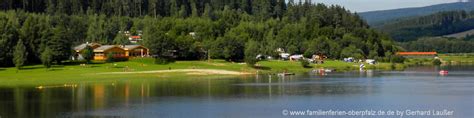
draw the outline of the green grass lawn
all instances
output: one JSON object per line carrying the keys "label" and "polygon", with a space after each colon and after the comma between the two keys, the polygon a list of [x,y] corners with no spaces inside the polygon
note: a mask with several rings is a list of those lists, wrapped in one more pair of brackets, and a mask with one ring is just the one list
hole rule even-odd
{"label": "green grass lawn", "polygon": [[[324,64],[316,65],[317,68],[327,68],[334,69],[337,71],[343,71],[358,70],[361,63],[348,63],[343,61],[337,60],[331,60],[329,61],[325,61],[325,63]],[[377,63],[374,65],[372,65],[365,63],[364,64],[366,68],[365,69],[384,70],[401,70],[405,68],[404,64],[400,64],[384,63]]]}
{"label": "green grass lawn", "polygon": [[444,62],[449,63],[474,63],[474,55],[470,54],[467,54],[463,55],[441,55],[439,56]]}
{"label": "green grass lawn", "polygon": [[[470,53],[466,53],[462,54],[440,54],[439,57],[443,63],[444,64],[450,65],[463,64],[474,64],[474,54]],[[405,65],[411,66],[412,65],[432,65],[434,58],[409,58],[405,63]]]}
{"label": "green grass lawn", "polygon": [[88,64],[85,66],[75,65],[53,66],[51,69],[47,70],[41,65],[24,66],[22,70],[18,71],[14,68],[0,68],[0,86],[21,85],[30,85],[53,84],[58,84],[82,82],[95,82],[116,80],[132,78],[177,78],[190,77],[190,75],[175,73],[151,74],[132,74],[110,75],[101,75],[96,73],[112,72],[137,71],[165,70],[172,69],[218,69],[236,71],[251,69],[245,65],[217,60],[210,63],[206,61],[180,61],[164,65],[153,64],[153,59],[143,58],[145,59],[135,59],[127,62],[105,63]]}
{"label": "green grass lawn", "polygon": [[[157,70],[180,69],[214,69],[254,73],[258,72],[263,73],[296,72],[294,73],[308,72],[314,69],[325,68],[336,69],[337,71],[356,70],[358,69],[358,63],[350,63],[334,60],[329,60],[322,64],[311,64],[312,68],[303,68],[299,62],[274,60],[270,61],[260,61],[257,68],[250,67],[243,63],[239,63],[227,62],[222,60],[202,61],[179,61],[164,65],[154,64],[152,58],[137,58],[126,62],[106,63],[97,62],[93,64],[88,64],[85,66],[81,66],[79,64],[69,64],[58,66],[54,66],[48,70],[41,65],[24,66],[22,70],[18,71],[14,68],[0,68],[0,86],[36,85],[66,84],[70,83],[87,82],[103,82],[132,79],[139,79],[176,78],[185,78],[196,77],[196,75],[189,75],[181,73],[166,73],[144,74],[128,74],[108,75],[99,74],[97,73],[112,72],[132,72]],[[367,65],[366,63],[368,69],[387,69],[393,65],[386,63],[380,63],[376,65]],[[224,75],[204,75],[207,77],[221,77]]]}

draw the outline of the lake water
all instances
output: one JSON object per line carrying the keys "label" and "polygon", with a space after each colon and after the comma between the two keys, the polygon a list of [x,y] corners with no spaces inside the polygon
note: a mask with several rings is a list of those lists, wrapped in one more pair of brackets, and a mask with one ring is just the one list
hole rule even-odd
{"label": "lake water", "polygon": [[448,117],[453,118],[474,116],[474,66],[450,66],[443,68],[451,72],[446,76],[438,75],[439,67],[420,67],[410,68],[404,71],[379,71],[359,72],[329,73],[323,76],[309,73],[284,78],[280,78],[275,76],[261,75],[257,77],[220,78],[208,79],[204,78],[172,79],[135,79],[97,83],[92,82],[51,86],[44,86],[43,88],[29,87],[0,88],[0,118],[21,117],[126,117],[183,117],[187,118],[202,117],[296,117],[388,117],[400,118],[403,112],[403,117]]}

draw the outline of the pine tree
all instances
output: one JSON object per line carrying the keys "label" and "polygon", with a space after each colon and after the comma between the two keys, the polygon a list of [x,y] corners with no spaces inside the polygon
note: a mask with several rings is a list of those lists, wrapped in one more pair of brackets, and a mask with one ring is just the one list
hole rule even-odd
{"label": "pine tree", "polygon": [[7,18],[9,20],[2,20],[4,24],[0,24],[4,26],[4,27],[0,29],[0,54],[0,66],[10,66],[14,65],[13,61],[13,57],[14,45],[15,47],[17,40],[18,42],[18,30],[16,30],[20,27],[19,24],[18,18],[14,15],[13,14],[9,14],[9,16],[3,18]]}
{"label": "pine tree", "polygon": [[182,18],[186,18],[187,16],[186,8],[185,5],[181,5],[180,9],[178,13],[178,17]]}
{"label": "pine tree", "polygon": [[46,47],[46,48],[41,54],[41,60],[43,64],[48,70],[49,67],[50,69],[52,64],[53,58],[53,54],[52,50],[48,47]]}
{"label": "pine tree", "polygon": [[179,9],[180,7],[178,5],[177,0],[171,0],[170,3],[169,7],[170,11],[168,12],[170,12],[170,16],[177,17],[179,16]]}
{"label": "pine tree", "polygon": [[13,61],[17,70],[20,70],[23,65],[24,65],[27,60],[27,54],[26,49],[24,45],[22,40],[20,39],[17,43],[16,47],[15,45],[14,56]]}
{"label": "pine tree", "polygon": [[130,42],[127,36],[122,33],[118,33],[115,38],[114,37],[113,43],[117,45],[126,45],[130,44]]}
{"label": "pine tree", "polygon": [[195,3],[193,3],[191,7],[192,11],[191,16],[194,17],[198,17],[199,16],[198,9]]}
{"label": "pine tree", "polygon": [[259,49],[257,44],[256,42],[251,40],[251,41],[248,42],[245,48],[245,59],[244,59],[248,66],[254,67],[257,62],[258,62],[257,57]]}
{"label": "pine tree", "polygon": [[155,17],[156,18],[158,14],[158,1],[160,0],[149,0],[148,3],[149,1],[148,6],[149,4],[148,9],[148,11],[150,15]]}
{"label": "pine tree", "polygon": [[62,62],[61,61],[69,59],[70,56],[72,52],[71,46],[72,47],[69,33],[67,30],[67,29],[61,22],[54,30],[54,34],[51,40],[49,40],[47,44],[53,53],[53,60],[57,62],[58,64]]}
{"label": "pine tree", "polygon": [[211,18],[213,18],[212,13],[212,8],[207,2],[204,9],[204,12],[202,16],[202,17],[207,18],[213,19]]}

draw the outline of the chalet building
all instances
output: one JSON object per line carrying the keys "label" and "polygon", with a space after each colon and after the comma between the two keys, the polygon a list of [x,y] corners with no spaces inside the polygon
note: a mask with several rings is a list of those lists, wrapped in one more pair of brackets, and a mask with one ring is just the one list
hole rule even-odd
{"label": "chalet building", "polygon": [[74,57],[73,55],[72,60],[82,60],[84,59],[82,55],[83,50],[87,47],[85,46],[89,46],[93,48],[91,49],[95,49],[102,46],[100,45],[102,44],[94,43],[87,43],[89,42],[82,44],[77,46],[73,48],[75,52]]}
{"label": "chalet building", "polygon": [[112,53],[114,58],[128,58],[127,54],[126,56],[126,50],[121,47],[117,45],[106,45],[99,47],[95,49],[94,50],[94,60],[106,60],[108,55],[111,53]]}
{"label": "chalet building", "polygon": [[396,55],[401,56],[408,58],[433,58],[437,57],[437,52],[397,52]]}
{"label": "chalet building", "polygon": [[148,57],[149,55],[149,49],[141,45],[101,45],[97,43],[85,43],[74,47],[74,49],[76,53],[72,59],[75,60],[82,60],[84,59],[81,54],[87,45],[91,47],[92,47],[94,54],[94,60],[106,60],[108,54],[111,53],[114,55],[114,58],[119,58],[126,59],[136,57]]}
{"label": "chalet building", "polygon": [[144,47],[145,46],[139,45],[124,45],[123,48],[126,52],[126,56],[133,57],[144,57],[149,55],[149,49]]}

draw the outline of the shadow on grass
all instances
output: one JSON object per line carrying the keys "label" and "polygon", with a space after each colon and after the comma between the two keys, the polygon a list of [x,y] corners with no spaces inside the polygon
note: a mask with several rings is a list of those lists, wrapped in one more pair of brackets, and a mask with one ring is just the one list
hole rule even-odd
{"label": "shadow on grass", "polygon": [[52,68],[46,70],[49,71],[60,71],[65,69]]}
{"label": "shadow on grass", "polygon": [[88,65],[103,64],[105,63],[103,62],[93,62],[95,61],[88,63],[87,63],[84,61],[73,61],[69,62],[65,62],[60,65],[69,66],[71,66],[84,64]]}
{"label": "shadow on grass", "polygon": [[1,68],[0,67],[0,71],[3,71],[7,69]]}
{"label": "shadow on grass", "polygon": [[22,70],[31,70],[45,68],[42,66],[35,66],[33,67],[24,67],[20,69]]}
{"label": "shadow on grass", "polygon": [[109,68],[125,68],[125,66],[112,66]]}
{"label": "shadow on grass", "polygon": [[271,70],[271,68],[270,67],[262,66],[255,66],[252,68],[260,70]]}
{"label": "shadow on grass", "polygon": [[89,65],[88,68],[92,68],[101,67],[99,66],[93,65]]}

